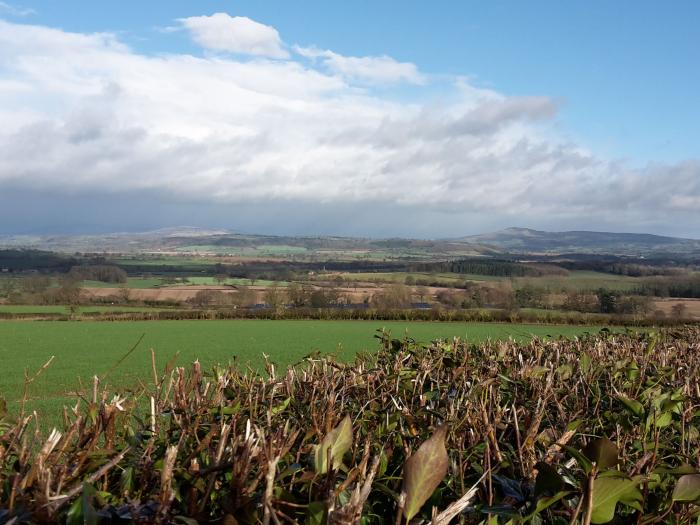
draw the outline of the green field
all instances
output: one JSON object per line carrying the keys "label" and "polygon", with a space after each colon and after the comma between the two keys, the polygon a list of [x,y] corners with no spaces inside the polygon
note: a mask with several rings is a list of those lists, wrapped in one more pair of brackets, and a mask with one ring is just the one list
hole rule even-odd
{"label": "green field", "polygon": [[590,271],[571,271],[567,276],[551,276],[520,278],[515,279],[516,286],[520,287],[526,284],[547,289],[551,292],[560,292],[569,290],[582,291],[593,291],[602,288],[619,291],[627,291],[632,289],[640,283],[640,278]]}
{"label": "green field", "polygon": [[[146,289],[158,287],[163,284],[163,280],[159,278],[151,278],[129,277],[127,280],[127,287],[131,289]],[[118,288],[123,285],[119,283],[111,283],[99,281],[87,280],[82,282],[82,286],[92,288]]]}
{"label": "green field", "polygon": [[430,282],[436,282],[446,286],[451,286],[468,281],[497,281],[503,279],[498,277],[470,274],[446,273],[395,272],[356,272],[343,274],[344,279],[350,281],[361,281],[383,283],[405,283],[406,278],[411,277],[415,280],[426,280]]}
{"label": "green field", "polygon": [[12,410],[16,410],[22,394],[24,369],[36,370],[53,355],[56,359],[31,387],[31,408],[54,415],[60,407],[76,397],[70,393],[79,388],[79,384],[88,385],[92,376],[105,374],[144,334],[141,344],[107,379],[107,383],[122,388],[138,384],[138,380],[148,381],[151,376],[150,349],[154,349],[160,368],[179,351],[178,364],[184,367],[198,358],[206,368],[218,363],[226,363],[235,357],[243,364],[257,367],[261,366],[263,352],[281,366],[296,362],[315,350],[349,359],[363,349],[375,349],[378,343],[373,337],[377,329],[388,328],[394,336],[408,335],[423,341],[441,337],[465,337],[472,341],[511,337],[523,340],[533,336],[571,336],[599,329],[574,326],[559,326],[459,323],[363,321],[291,321],[237,320],[231,321],[67,322],[0,322],[0,362],[2,366],[0,377],[0,394],[8,400]]}
{"label": "green field", "polygon": [[215,277],[205,276],[187,276],[187,282],[179,283],[175,284],[179,286],[194,285],[238,285],[249,286],[253,285],[258,286],[280,286],[282,287],[290,285],[287,281],[277,281],[262,279],[257,279],[253,280],[246,278],[228,278],[220,284]]}

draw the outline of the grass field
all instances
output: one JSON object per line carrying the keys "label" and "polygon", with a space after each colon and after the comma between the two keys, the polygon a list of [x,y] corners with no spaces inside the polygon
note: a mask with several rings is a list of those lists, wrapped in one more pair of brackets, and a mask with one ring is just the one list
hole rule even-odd
{"label": "grass field", "polygon": [[261,279],[257,279],[253,281],[251,279],[243,278],[227,278],[224,282],[220,283],[213,277],[207,276],[187,276],[187,282],[182,283],[178,283],[178,285],[217,285],[221,284],[228,285],[237,285],[250,286],[254,284],[256,286],[280,286],[282,287],[290,285],[287,281],[276,281]]}
{"label": "grass field", "polygon": [[230,321],[73,322],[0,322],[0,362],[2,366],[0,377],[0,395],[6,398],[12,410],[18,410],[24,382],[23,369],[36,370],[53,355],[55,360],[30,388],[30,407],[46,414],[57,414],[61,406],[76,398],[70,394],[78,388],[81,381],[86,389],[93,374],[104,375],[143,336],[143,340],[134,352],[108,376],[106,383],[123,388],[151,378],[150,349],[154,349],[160,368],[179,351],[177,363],[184,366],[199,358],[205,369],[217,363],[225,363],[236,357],[241,363],[256,367],[261,366],[263,352],[281,366],[296,362],[315,350],[327,353],[334,353],[343,359],[351,359],[359,350],[376,348],[375,330],[385,327],[396,337],[407,333],[415,339],[426,341],[436,338],[460,336],[476,341],[492,338],[507,338],[528,339],[532,336],[571,336],[599,329],[574,326],[557,326],[497,324],[363,321],[287,321],[238,320]]}
{"label": "grass field", "polygon": [[343,278],[350,281],[360,281],[384,283],[405,283],[406,277],[411,277],[415,280],[426,280],[432,282],[437,282],[449,286],[466,281],[497,281],[502,279],[497,277],[471,274],[443,273],[398,272],[358,272],[343,274]]}
{"label": "grass field", "polygon": [[[145,289],[154,288],[163,284],[163,280],[159,278],[151,278],[129,277],[127,280],[127,287],[131,289]],[[99,281],[87,280],[82,282],[82,286],[92,288],[117,288],[122,285],[118,283],[110,283]]]}

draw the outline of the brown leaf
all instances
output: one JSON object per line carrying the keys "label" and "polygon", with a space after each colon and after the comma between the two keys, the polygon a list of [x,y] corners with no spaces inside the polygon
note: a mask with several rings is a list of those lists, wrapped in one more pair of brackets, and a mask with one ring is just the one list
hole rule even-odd
{"label": "brown leaf", "polygon": [[406,496],[404,508],[404,515],[407,521],[412,519],[430,497],[447,474],[449,460],[445,446],[445,440],[447,432],[447,427],[443,426],[437,429],[431,437],[422,444],[419,448],[406,462],[404,470],[404,480],[403,491]]}

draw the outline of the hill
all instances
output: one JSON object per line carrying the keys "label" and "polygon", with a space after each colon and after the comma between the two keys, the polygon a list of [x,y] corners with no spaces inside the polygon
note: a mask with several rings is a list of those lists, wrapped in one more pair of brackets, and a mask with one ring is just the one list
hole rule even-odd
{"label": "hill", "polygon": [[452,239],[438,239],[434,240],[402,238],[381,239],[329,236],[285,236],[245,234],[224,230],[209,230],[190,227],[178,227],[146,232],[93,235],[0,236],[0,248],[18,248],[70,253],[78,252],[145,253],[240,256],[251,258],[311,258],[328,260],[345,259],[393,259],[440,260],[464,257],[505,257],[522,254],[551,256],[568,255],[607,255],[629,257],[656,257],[681,256],[694,259],[700,257],[700,240],[678,238],[647,234],[582,231],[550,232],[524,228],[509,228],[495,232]]}
{"label": "hill", "polygon": [[550,254],[581,253],[645,256],[665,254],[700,254],[700,240],[670,237],[650,234],[579,231],[550,232],[525,228],[512,227],[497,232],[463,237],[455,241],[488,245],[502,251],[513,253],[545,253]]}

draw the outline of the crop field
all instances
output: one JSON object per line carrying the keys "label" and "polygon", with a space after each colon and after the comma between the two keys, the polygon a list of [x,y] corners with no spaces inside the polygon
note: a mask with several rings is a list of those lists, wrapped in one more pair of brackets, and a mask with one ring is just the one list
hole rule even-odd
{"label": "crop field", "polygon": [[94,375],[103,376],[144,336],[132,354],[107,376],[104,383],[121,388],[137,384],[139,379],[146,380],[150,377],[152,348],[160,367],[178,353],[177,364],[185,366],[199,358],[205,370],[217,363],[225,364],[234,359],[257,369],[263,364],[263,353],[268,354],[271,360],[281,366],[296,362],[314,351],[335,355],[342,360],[351,359],[358,351],[376,349],[375,331],[386,327],[396,338],[406,334],[419,341],[458,336],[474,342],[494,338],[526,340],[535,335],[541,337],[571,336],[600,330],[592,327],[499,324],[362,321],[297,321],[238,320],[232,321],[66,322],[0,322],[0,395],[5,397],[13,410],[22,395],[25,368],[31,371],[38,369],[53,355],[55,359],[30,388],[30,407],[40,411],[56,413],[63,404],[70,402],[81,382],[86,389]]}

